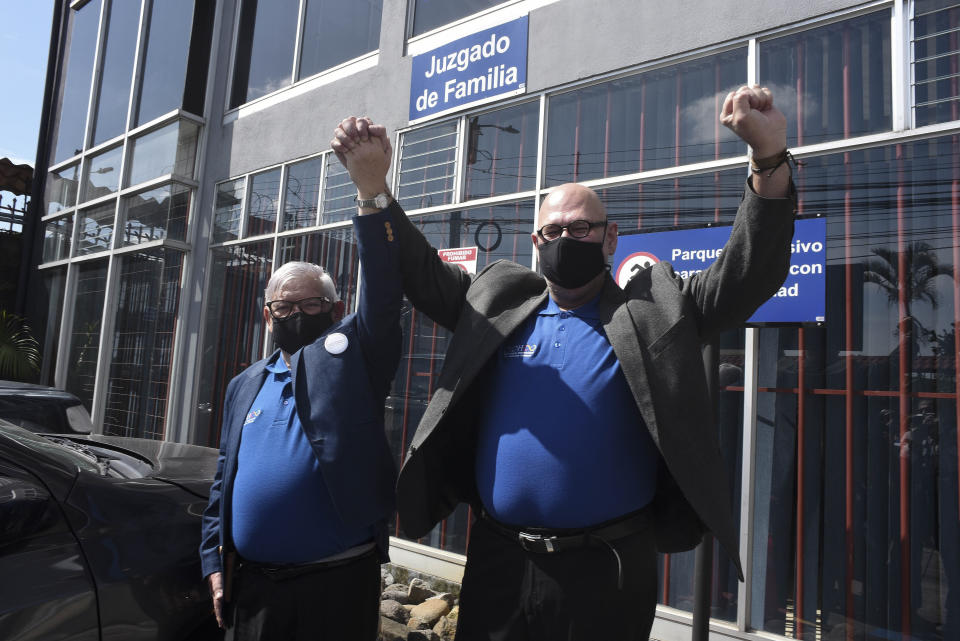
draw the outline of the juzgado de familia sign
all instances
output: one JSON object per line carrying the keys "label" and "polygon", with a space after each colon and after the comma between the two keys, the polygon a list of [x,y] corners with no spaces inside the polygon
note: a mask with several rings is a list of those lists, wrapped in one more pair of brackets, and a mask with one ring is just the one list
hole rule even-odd
{"label": "juzgado de familia sign", "polygon": [[[796,219],[794,236],[791,245],[791,260],[787,278],[782,287],[754,313],[747,323],[813,323],[825,321],[826,263],[826,218],[821,218]],[[721,255],[733,227],[727,226],[620,235],[613,261],[613,273],[616,281],[623,288],[639,269],[661,261],[669,262],[677,274],[685,279],[707,268]]]}
{"label": "juzgado de familia sign", "polygon": [[525,92],[528,18],[524,17],[469,35],[417,56],[413,57],[409,115],[411,122],[438,115],[467,106]]}

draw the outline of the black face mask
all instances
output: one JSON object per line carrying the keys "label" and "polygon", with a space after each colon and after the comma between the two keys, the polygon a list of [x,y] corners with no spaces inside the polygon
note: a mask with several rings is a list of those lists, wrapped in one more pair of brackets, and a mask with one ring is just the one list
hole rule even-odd
{"label": "black face mask", "polygon": [[590,242],[562,236],[551,241],[544,241],[539,244],[539,260],[544,277],[552,283],[567,289],[574,289],[584,286],[604,270],[606,266],[602,242]]}
{"label": "black face mask", "polygon": [[308,315],[298,311],[284,319],[273,319],[272,333],[276,342],[280,349],[288,354],[292,354],[303,347],[312,343],[334,324],[332,311],[313,315]]}

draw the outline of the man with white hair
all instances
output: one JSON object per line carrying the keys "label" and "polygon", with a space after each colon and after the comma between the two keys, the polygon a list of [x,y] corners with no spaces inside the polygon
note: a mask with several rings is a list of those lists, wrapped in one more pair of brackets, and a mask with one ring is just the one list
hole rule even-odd
{"label": "man with white hair", "polygon": [[391,255],[388,236],[358,230],[357,239],[365,274],[378,273],[374,281],[363,280],[358,312],[345,317],[333,280],[322,267],[306,262],[288,262],[275,271],[266,286],[263,319],[279,348],[235,377],[226,390],[218,469],[204,516],[200,556],[219,622],[229,640],[268,639],[376,640],[379,621],[380,563],[387,561],[388,539],[386,525],[394,509],[395,468],[384,433],[384,404],[400,355],[400,287],[398,271],[388,266]]}

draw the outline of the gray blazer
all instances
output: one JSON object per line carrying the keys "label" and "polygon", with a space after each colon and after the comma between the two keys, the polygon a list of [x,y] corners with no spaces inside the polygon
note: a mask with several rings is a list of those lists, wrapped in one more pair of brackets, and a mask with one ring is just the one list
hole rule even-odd
{"label": "gray blazer", "polygon": [[[653,505],[658,548],[665,553],[690,549],[698,544],[705,529],[712,531],[742,574],[726,473],[721,458],[701,353],[702,344],[722,331],[738,327],[782,285],[788,270],[796,198],[763,199],[747,187],[724,253],[707,269],[684,281],[663,261],[641,272],[622,291],[608,274],[604,284],[599,307],[602,323],[646,425],[663,459]],[[399,244],[403,290],[416,308],[453,333],[435,392],[412,439],[397,485],[399,518],[406,534],[421,537],[463,501],[478,507],[474,469],[477,407],[488,401],[471,385],[500,345],[547,299],[547,284],[539,274],[509,261],[496,261],[472,278],[458,267],[443,262],[396,203],[390,207]]]}

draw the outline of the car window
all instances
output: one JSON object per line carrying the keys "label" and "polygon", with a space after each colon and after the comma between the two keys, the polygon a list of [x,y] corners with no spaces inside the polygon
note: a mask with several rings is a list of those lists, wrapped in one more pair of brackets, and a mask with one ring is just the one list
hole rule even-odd
{"label": "car window", "polygon": [[25,396],[2,396],[0,400],[0,417],[14,424],[29,430],[39,432],[58,432],[63,430],[63,422],[61,418],[62,407],[57,400]]}
{"label": "car window", "polygon": [[95,460],[89,456],[51,441],[42,436],[4,421],[0,421],[0,435],[11,439],[45,457],[57,460],[69,467],[75,467],[83,471],[99,474],[100,470]]}

